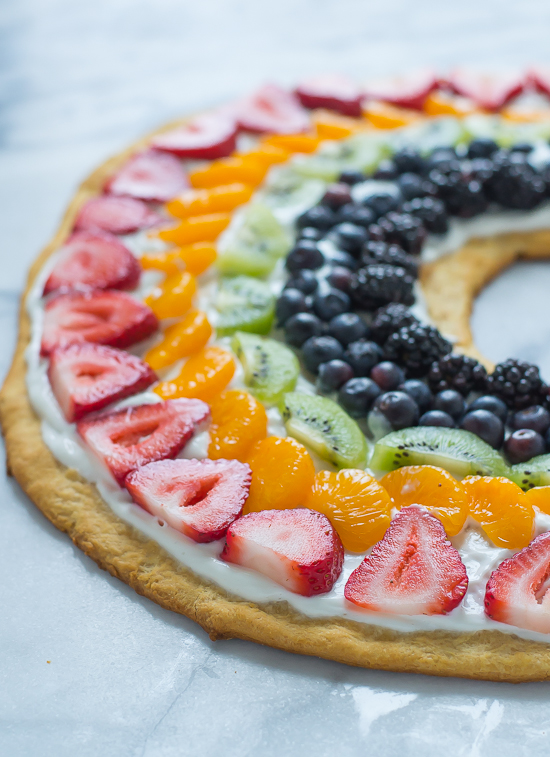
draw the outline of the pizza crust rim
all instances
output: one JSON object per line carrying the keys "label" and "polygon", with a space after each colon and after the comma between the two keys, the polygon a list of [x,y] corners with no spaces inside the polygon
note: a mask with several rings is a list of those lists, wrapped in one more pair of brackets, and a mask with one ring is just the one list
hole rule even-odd
{"label": "pizza crust rim", "polygon": [[[286,602],[257,604],[232,595],[187,569],[157,544],[117,517],[99,495],[95,486],[57,461],[42,440],[40,422],[29,402],[25,384],[26,366],[24,353],[30,338],[30,320],[25,308],[26,295],[44,263],[68,236],[78,210],[85,201],[101,192],[104,182],[131,154],[147,145],[152,133],[99,166],[81,185],[70,204],[55,235],[32,265],[20,308],[18,341],[12,365],[0,394],[0,419],[6,444],[8,473],[14,476],[23,490],[46,517],[100,567],[164,608],[186,616],[200,625],[212,639],[240,638],[291,652],[319,657],[360,667],[384,670],[507,682],[540,681],[550,679],[550,644],[539,643],[496,631],[454,633],[438,631],[404,633],[340,618],[317,619],[304,616],[291,608]],[[430,311],[437,308],[438,295],[433,296],[434,272],[439,270],[436,262],[422,278]],[[183,118],[153,132],[157,134],[187,122]],[[477,291],[462,288],[472,301]],[[501,265],[498,271],[514,260],[513,256]],[[466,342],[459,347],[474,349]]]}

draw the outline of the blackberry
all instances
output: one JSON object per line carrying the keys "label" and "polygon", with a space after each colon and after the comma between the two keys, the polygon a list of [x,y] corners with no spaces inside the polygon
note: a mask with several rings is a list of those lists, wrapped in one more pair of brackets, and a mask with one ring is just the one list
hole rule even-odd
{"label": "blackberry", "polygon": [[415,300],[413,292],[415,278],[408,272],[404,268],[386,264],[375,264],[363,267],[352,276],[350,287],[350,295],[356,306],[364,310],[374,310],[391,302],[398,302],[411,306]]}
{"label": "blackberry", "polygon": [[483,185],[476,179],[471,179],[457,172],[443,173],[439,170],[432,170],[428,176],[436,187],[439,198],[444,202],[450,214],[464,218],[470,218],[485,212],[488,206],[488,201],[484,192]]}
{"label": "blackberry", "polygon": [[395,192],[383,191],[368,195],[362,200],[362,204],[370,209],[373,213],[375,219],[377,219],[389,212],[395,210],[399,206],[400,196],[396,187]]}
{"label": "blackberry", "polygon": [[365,227],[366,228],[375,221],[375,215],[371,208],[351,202],[342,206],[338,211],[336,216],[338,223],[349,223]]}
{"label": "blackberry", "polygon": [[418,320],[405,305],[397,303],[391,303],[379,309],[376,313],[370,327],[370,337],[379,344],[384,344],[389,336],[403,327],[407,327],[416,324],[420,324]]}
{"label": "blackberry", "polygon": [[385,357],[403,367],[410,377],[421,377],[427,375],[432,363],[451,351],[452,347],[451,343],[446,340],[435,327],[427,326],[418,323],[403,327],[389,336],[383,347]]}
{"label": "blackberry", "polygon": [[526,160],[526,154],[518,152],[511,153],[501,150],[493,156],[494,173],[485,183],[486,191],[490,199],[506,208],[524,210],[529,210],[535,208],[544,200],[546,193],[546,184],[544,180]]}
{"label": "blackberry", "polygon": [[405,147],[396,152],[393,156],[393,162],[399,173],[421,173],[424,168],[424,160],[420,153],[411,147]]}
{"label": "blackberry", "polygon": [[497,365],[492,374],[488,376],[485,383],[487,393],[499,397],[510,409],[517,410],[539,404],[544,404],[547,399],[548,389],[540,376],[539,368],[532,364],[513,359],[509,359]]}
{"label": "blackberry", "polygon": [[378,226],[383,230],[384,236],[384,241],[400,245],[407,253],[415,255],[419,254],[426,237],[426,230],[421,220],[415,216],[407,213],[390,212],[378,220]]}
{"label": "blackberry", "polygon": [[498,151],[498,144],[494,141],[488,138],[481,138],[475,139],[469,145],[467,154],[469,159],[484,158],[490,158],[494,153]]}
{"label": "blackberry", "polygon": [[417,279],[418,273],[418,264],[416,259],[406,253],[402,248],[397,245],[389,245],[383,242],[371,242],[364,244],[361,260],[363,265],[367,265],[381,263],[402,267]]}
{"label": "blackberry", "polygon": [[483,391],[487,377],[486,369],[475,359],[463,355],[453,354],[448,354],[433,363],[428,374],[428,379],[431,389],[436,393],[447,390],[453,389],[465,396],[471,391]]}
{"label": "blackberry", "polygon": [[417,197],[423,197],[436,194],[436,188],[431,182],[413,173],[403,173],[398,179],[396,183],[400,190],[402,197],[406,200],[410,200]]}
{"label": "blackberry", "polygon": [[421,220],[428,231],[437,234],[445,234],[448,230],[448,215],[444,204],[440,199],[433,197],[419,197],[403,204],[402,209],[403,213],[411,214]]}

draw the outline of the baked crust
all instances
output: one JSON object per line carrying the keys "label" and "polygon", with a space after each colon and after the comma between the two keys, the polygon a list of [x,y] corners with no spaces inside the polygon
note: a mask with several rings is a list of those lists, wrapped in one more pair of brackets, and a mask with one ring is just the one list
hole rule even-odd
{"label": "baked crust", "polygon": [[[238,637],[296,653],[307,654],[366,668],[512,682],[550,679],[550,646],[494,631],[451,633],[440,631],[403,633],[339,618],[310,619],[293,610],[286,602],[258,604],[237,598],[186,569],[157,544],[117,517],[99,495],[95,487],[57,461],[42,440],[40,422],[29,403],[25,383],[26,367],[24,353],[30,338],[30,321],[24,306],[25,296],[47,258],[67,238],[78,210],[85,201],[100,192],[105,180],[131,153],[147,144],[151,134],[99,167],[81,186],[70,205],[55,236],[33,264],[21,306],[18,341],[13,363],[0,394],[0,418],[6,443],[8,469],[34,503],[57,528],[67,533],[76,545],[104,569],[161,606],[184,615],[200,624],[213,640]],[[501,246],[498,238],[471,243],[463,250],[425,268],[422,279],[432,317],[444,331],[457,334],[462,350],[474,350],[468,325],[469,309],[478,288],[519,255],[511,250],[526,249],[550,250],[550,231],[530,236],[537,241],[527,245],[526,235],[514,235],[514,241]],[[479,272],[479,261],[488,249],[494,264],[485,266],[483,277]],[[159,133],[185,121],[166,125]],[[450,308],[449,296],[457,300]]]}

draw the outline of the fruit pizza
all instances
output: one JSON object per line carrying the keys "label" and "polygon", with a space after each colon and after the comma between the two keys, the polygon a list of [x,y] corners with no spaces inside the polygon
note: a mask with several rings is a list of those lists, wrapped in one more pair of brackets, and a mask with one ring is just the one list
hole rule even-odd
{"label": "fruit pizza", "polygon": [[0,409],[10,471],[45,515],[102,567],[157,603],[196,620],[214,639],[236,637],[364,667],[509,681],[550,678],[550,391],[536,365],[511,358],[495,366],[476,350],[468,322],[474,297],[489,280],[520,257],[540,259],[550,256],[550,71],[535,69],[523,75],[486,76],[459,69],[442,78],[429,71],[361,85],[336,75],[305,81],[292,92],[268,84],[249,97],[163,128],[102,165],[81,185],[55,237],[32,267],[23,304],[17,353],[2,392]]}

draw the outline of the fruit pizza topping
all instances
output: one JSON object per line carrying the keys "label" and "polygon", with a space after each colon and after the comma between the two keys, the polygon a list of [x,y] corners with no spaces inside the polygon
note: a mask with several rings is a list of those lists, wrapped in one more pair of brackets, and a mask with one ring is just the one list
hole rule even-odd
{"label": "fruit pizza topping", "polygon": [[148,150],[131,157],[108,181],[105,188],[106,193],[110,195],[130,197],[141,200],[155,202],[165,202],[172,199],[188,186],[187,178],[179,161],[171,155],[153,150]]}
{"label": "fruit pizza topping", "polygon": [[488,74],[483,74],[463,69],[456,69],[450,76],[448,82],[451,88],[457,93],[466,97],[470,98],[482,107],[490,111],[498,111],[512,99],[524,90],[524,81],[514,73]]}
{"label": "fruit pizza topping", "polygon": [[363,98],[363,94],[360,89],[353,81],[342,76],[334,75],[327,75],[306,80],[300,84],[296,90],[296,94],[304,107],[309,108],[324,108],[335,111],[344,115],[358,118],[361,114],[361,102]]}
{"label": "fruit pizza topping", "polygon": [[185,125],[154,137],[151,144],[155,149],[170,153],[182,158],[202,160],[211,160],[228,156],[235,150],[238,130],[235,120],[225,113],[212,113],[194,119]]}
{"label": "fruit pizza topping", "polygon": [[437,78],[433,70],[419,70],[400,77],[395,77],[366,84],[366,95],[368,99],[380,100],[404,108],[421,109],[427,97],[437,86]]}
{"label": "fruit pizza topping", "polygon": [[426,615],[445,614],[457,607],[466,593],[468,581],[465,567],[457,551],[447,539],[444,528],[438,520],[421,507],[413,505],[402,509],[400,513],[391,523],[384,537],[349,578],[345,588],[345,596],[347,600],[358,606],[372,611],[406,615]]}
{"label": "fruit pizza topping", "polygon": [[306,509],[289,509],[253,512],[235,521],[227,530],[226,543],[221,556],[224,560],[261,573],[290,591],[305,596],[315,596],[330,591],[341,573],[344,556],[342,544],[330,521],[322,514]]}
{"label": "fruit pizza topping", "polygon": [[162,216],[152,210],[143,201],[129,197],[107,196],[91,198],[81,208],[76,218],[75,225],[75,231],[103,231],[118,235],[127,234],[161,224],[164,220]]}
{"label": "fruit pizza topping", "polygon": [[209,340],[212,334],[212,328],[204,311],[194,309],[187,312],[182,320],[168,327],[163,334],[161,342],[152,347],[146,354],[144,360],[155,370],[160,370],[183,358],[191,355],[201,350]]}
{"label": "fruit pizza topping", "polygon": [[163,402],[131,406],[79,421],[77,425],[78,432],[94,453],[109,469],[116,480],[121,484],[129,472],[154,461],[175,457],[183,448],[195,432],[198,426],[208,419],[210,414],[208,406],[204,402],[194,399],[179,399]]}
{"label": "fruit pizza topping", "polygon": [[210,442],[208,450],[208,455],[210,459],[226,458],[239,460],[245,462],[255,444],[267,436],[267,416],[263,405],[247,392],[240,390],[226,390],[213,400],[211,404]]}
{"label": "fruit pizza topping", "polygon": [[488,477],[472,476],[464,479],[462,485],[469,498],[469,512],[473,519],[479,523],[487,535],[496,546],[512,549],[520,549],[527,545],[533,536],[534,522],[534,512],[531,504],[520,487],[508,479],[501,477]]}
{"label": "fruit pizza topping", "polygon": [[44,295],[73,290],[93,290],[111,289],[132,290],[138,285],[141,272],[139,263],[129,250],[112,234],[96,230],[92,231],[77,231],[68,240],[61,250],[52,271],[45,284]]}
{"label": "fruit pizza topping", "polygon": [[250,467],[235,460],[194,460],[179,459],[151,462],[130,473],[126,478],[125,485],[135,502],[150,513],[198,543],[211,542],[222,538],[230,526],[240,515],[250,487]]}
{"label": "fruit pizza topping", "polygon": [[162,399],[171,399],[179,397],[197,398],[209,402],[226,388],[227,384],[231,381],[235,371],[235,362],[232,353],[217,346],[207,346],[190,357],[183,366],[179,374],[174,379],[162,382],[153,389]]}
{"label": "fruit pizza topping", "polygon": [[309,128],[309,115],[302,108],[297,98],[276,85],[267,84],[250,97],[236,104],[234,112],[240,126],[247,131],[264,133],[269,132],[277,134],[292,134],[305,131]]}
{"label": "fruit pizza topping", "polygon": [[97,344],[83,342],[55,348],[50,355],[48,377],[54,394],[67,421],[74,422],[91,412],[101,410],[111,403],[142,391],[156,381],[156,376],[149,366],[138,358],[126,352]]}

